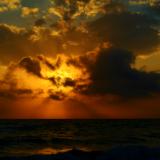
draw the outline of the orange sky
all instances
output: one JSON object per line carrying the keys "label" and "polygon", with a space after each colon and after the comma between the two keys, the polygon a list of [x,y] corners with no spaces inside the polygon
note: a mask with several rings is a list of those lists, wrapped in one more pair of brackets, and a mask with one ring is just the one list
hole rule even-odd
{"label": "orange sky", "polygon": [[156,0],[143,2],[145,1],[132,1],[88,0],[89,1],[81,0],[55,0],[37,1],[16,0],[12,1],[0,1],[0,103],[0,118],[160,118],[159,100],[160,90],[160,42],[159,15],[160,3]]}

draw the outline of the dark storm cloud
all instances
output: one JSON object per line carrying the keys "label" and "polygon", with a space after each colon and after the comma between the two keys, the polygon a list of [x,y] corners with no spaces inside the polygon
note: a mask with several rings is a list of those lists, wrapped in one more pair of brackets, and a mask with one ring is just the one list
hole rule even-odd
{"label": "dark storm cloud", "polygon": [[26,57],[24,58],[19,62],[19,66],[24,68],[27,72],[32,73],[32,74],[37,76],[41,78],[42,78],[41,72],[41,68],[40,63],[38,60],[33,59],[30,57]]}
{"label": "dark storm cloud", "polygon": [[96,35],[99,39],[101,42],[106,41],[108,41],[116,47],[134,51],[137,54],[149,54],[153,51],[159,46],[160,42],[159,31],[154,27],[152,27],[157,25],[157,21],[154,19],[143,14],[139,14],[126,12],[121,12],[123,13],[115,13],[107,14],[96,20],[89,25],[89,27]]}
{"label": "dark storm cloud", "polygon": [[89,85],[85,91],[86,94],[98,94],[102,95],[109,94],[113,94],[118,95],[124,97],[141,97],[150,96],[155,93],[159,93],[160,91],[160,74],[152,72],[147,72],[135,69],[131,66],[134,64],[135,58],[134,54],[130,52],[126,51],[122,49],[111,48],[109,49],[104,49],[99,52],[95,62],[94,64],[88,67],[89,68],[91,84]]}

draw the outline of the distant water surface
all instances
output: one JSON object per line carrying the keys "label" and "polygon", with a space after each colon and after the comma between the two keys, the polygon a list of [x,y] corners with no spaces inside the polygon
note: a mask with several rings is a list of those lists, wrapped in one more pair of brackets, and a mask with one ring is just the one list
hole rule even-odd
{"label": "distant water surface", "polygon": [[136,145],[143,145],[151,147],[160,147],[160,120],[0,120],[0,156],[26,156],[40,154],[55,154],[60,151],[62,152],[72,148],[76,148],[84,150],[96,150],[105,151],[112,148],[121,146]]}

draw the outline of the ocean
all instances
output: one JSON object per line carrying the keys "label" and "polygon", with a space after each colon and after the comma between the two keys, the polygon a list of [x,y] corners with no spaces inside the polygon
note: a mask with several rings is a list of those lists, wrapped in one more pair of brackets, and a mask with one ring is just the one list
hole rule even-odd
{"label": "ocean", "polygon": [[0,157],[16,157],[40,155],[54,155],[60,153],[66,152],[72,149],[90,152],[93,151],[101,151],[105,152],[114,148],[122,148],[126,146],[143,146],[147,147],[154,148],[160,147],[160,120],[0,120]]}

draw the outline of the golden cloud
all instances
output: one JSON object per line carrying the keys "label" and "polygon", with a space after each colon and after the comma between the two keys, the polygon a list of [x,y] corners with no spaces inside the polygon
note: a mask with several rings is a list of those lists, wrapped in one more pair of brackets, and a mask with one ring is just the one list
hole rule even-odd
{"label": "golden cloud", "polygon": [[22,8],[22,17],[24,17],[32,15],[33,16],[39,13],[39,8],[23,7]]}
{"label": "golden cloud", "polygon": [[21,7],[21,3],[20,0],[0,0],[0,12],[4,12],[9,10],[13,10],[17,9]]}

